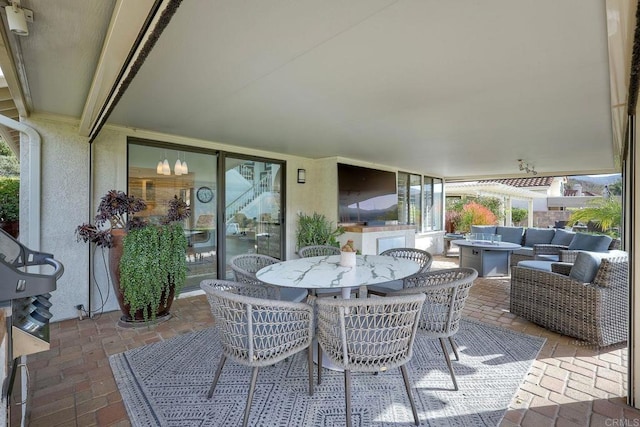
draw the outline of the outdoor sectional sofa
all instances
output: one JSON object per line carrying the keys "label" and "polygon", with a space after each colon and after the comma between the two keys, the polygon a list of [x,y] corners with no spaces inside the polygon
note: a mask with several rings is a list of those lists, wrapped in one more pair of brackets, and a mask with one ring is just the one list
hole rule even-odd
{"label": "outdoor sectional sofa", "polygon": [[558,261],[570,262],[575,259],[577,251],[606,252],[619,247],[619,240],[613,240],[608,236],[574,232],[558,228],[532,228],[492,226],[474,226],[471,227],[471,233],[497,234],[502,236],[502,241],[520,244],[522,248],[512,252],[510,266],[517,265],[520,261],[529,260]]}

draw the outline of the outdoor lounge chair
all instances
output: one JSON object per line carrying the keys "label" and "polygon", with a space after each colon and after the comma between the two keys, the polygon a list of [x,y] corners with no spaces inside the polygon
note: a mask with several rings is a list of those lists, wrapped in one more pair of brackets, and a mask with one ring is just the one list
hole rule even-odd
{"label": "outdoor lounge chair", "polygon": [[522,266],[512,266],[510,301],[510,312],[553,331],[577,338],[599,346],[605,346],[626,341],[628,333],[628,305],[629,301],[628,260],[626,253],[618,250],[611,253],[578,252],[573,264],[561,263],[550,263],[552,271]]}

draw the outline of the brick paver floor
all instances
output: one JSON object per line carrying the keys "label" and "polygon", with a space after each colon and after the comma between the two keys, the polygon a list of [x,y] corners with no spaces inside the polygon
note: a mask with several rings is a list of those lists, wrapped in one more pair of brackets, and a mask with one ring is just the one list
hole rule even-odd
{"label": "brick paver floor", "polygon": [[[532,335],[545,337],[547,341],[513,399],[502,422],[501,426],[640,426],[640,411],[626,405],[627,382],[627,349],[624,344],[602,348],[592,347],[572,338],[555,334],[511,314],[508,309],[509,278],[477,279],[466,304],[465,313],[467,317]],[[211,326],[212,320],[206,298],[202,295],[174,301],[171,320],[150,327],[124,328],[117,326],[119,312],[111,312],[92,319],[62,321],[51,325],[51,350],[28,356],[28,368],[30,373],[28,423],[31,427],[80,426],[127,426],[131,425],[108,362],[108,356],[133,348]],[[457,267],[456,258],[436,257],[433,268]]]}

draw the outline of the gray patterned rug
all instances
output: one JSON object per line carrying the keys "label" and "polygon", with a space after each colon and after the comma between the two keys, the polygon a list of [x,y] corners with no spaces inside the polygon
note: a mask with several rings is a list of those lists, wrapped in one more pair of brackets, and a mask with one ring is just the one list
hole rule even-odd
{"label": "gray patterned rug", "polygon": [[[133,426],[236,426],[241,424],[251,371],[228,360],[212,400],[205,398],[221,353],[214,330],[211,328],[110,356],[110,364]],[[451,380],[438,341],[417,337],[413,357],[408,366],[421,424],[427,426],[495,426],[499,423],[545,340],[466,319],[456,337],[460,350],[460,362],[452,358],[460,391],[453,391]],[[306,356],[303,351],[286,361],[260,370],[250,418],[250,426],[345,426],[343,373],[323,370],[323,384],[316,386],[314,395],[309,397]],[[379,375],[352,374],[352,420],[355,427],[413,425],[411,412],[400,372],[396,369]]]}

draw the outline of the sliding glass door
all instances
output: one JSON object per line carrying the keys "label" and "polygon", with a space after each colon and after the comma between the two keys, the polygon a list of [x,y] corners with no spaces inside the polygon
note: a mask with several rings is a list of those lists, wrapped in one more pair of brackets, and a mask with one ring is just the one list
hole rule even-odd
{"label": "sliding glass door", "polygon": [[152,221],[167,213],[169,200],[176,196],[182,198],[190,207],[190,216],[183,224],[188,242],[187,258],[187,281],[184,290],[197,289],[203,279],[232,278],[232,273],[228,266],[229,259],[237,254],[252,253],[264,254],[284,260],[284,214],[281,209],[284,204],[284,163],[279,161],[130,138],[128,146],[128,193],[144,199],[149,207],[140,214]]}
{"label": "sliding glass door", "polygon": [[275,258],[283,259],[284,238],[283,213],[281,209],[283,205],[284,171],[283,163],[266,159],[258,159],[254,157],[244,157],[227,154],[224,158],[224,180],[225,184],[224,199],[224,213],[225,227],[223,231],[225,243],[226,275],[229,279],[233,276],[228,266],[229,261],[234,255],[249,253],[254,253],[268,255]]}
{"label": "sliding glass door", "polygon": [[217,235],[216,216],[217,198],[217,164],[218,154],[210,151],[188,151],[181,147],[163,145],[146,141],[131,140],[128,147],[128,193],[146,200],[147,209],[139,214],[153,221],[167,212],[169,200],[176,196],[183,199],[190,207],[190,217],[185,220],[183,224],[188,243],[187,256],[187,282],[184,290],[198,289],[201,280],[217,278]]}

